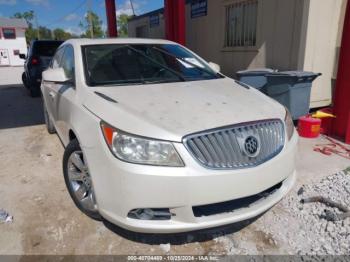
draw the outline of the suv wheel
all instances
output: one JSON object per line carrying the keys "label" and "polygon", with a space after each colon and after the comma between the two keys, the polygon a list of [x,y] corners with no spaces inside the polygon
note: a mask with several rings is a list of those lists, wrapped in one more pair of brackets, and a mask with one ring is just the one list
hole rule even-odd
{"label": "suv wheel", "polygon": [[41,95],[41,93],[40,88],[36,88],[32,86],[34,85],[29,85],[28,88],[29,88],[30,96],[33,97],[40,97]]}
{"label": "suv wheel", "polygon": [[96,220],[101,220],[101,217],[98,211],[91,179],[87,165],[85,161],[84,156],[77,139],[73,139],[68,145],[65,150],[63,160],[63,165],[64,177],[67,188],[72,199],[77,207],[84,213],[90,217]]}
{"label": "suv wheel", "polygon": [[26,76],[24,72],[22,74],[22,82],[25,88],[28,88],[28,85],[26,80]]}
{"label": "suv wheel", "polygon": [[47,130],[49,134],[53,134],[56,133],[56,130],[52,121],[47,111],[44,101],[43,100],[43,105],[44,117]]}

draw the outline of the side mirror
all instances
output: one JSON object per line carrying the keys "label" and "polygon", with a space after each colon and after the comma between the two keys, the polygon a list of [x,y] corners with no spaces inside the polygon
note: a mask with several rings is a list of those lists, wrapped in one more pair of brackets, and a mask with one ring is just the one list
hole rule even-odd
{"label": "side mirror", "polygon": [[222,70],[221,69],[220,65],[217,64],[212,62],[209,62],[209,67],[210,65],[211,69],[218,73]]}
{"label": "side mirror", "polygon": [[63,69],[61,68],[57,68],[53,69],[49,69],[45,71],[42,73],[42,77],[43,81],[58,83],[64,84],[65,83],[69,83],[70,81],[71,80],[67,78],[65,73]]}
{"label": "side mirror", "polygon": [[22,59],[26,60],[24,59],[26,59],[26,55],[24,54],[19,54],[19,58]]}

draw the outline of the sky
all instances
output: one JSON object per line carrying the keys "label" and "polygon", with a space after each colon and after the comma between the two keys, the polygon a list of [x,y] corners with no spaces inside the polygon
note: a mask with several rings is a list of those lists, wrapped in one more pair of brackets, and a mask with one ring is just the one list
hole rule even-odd
{"label": "sky", "polygon": [[[33,10],[37,16],[39,26],[45,26],[51,29],[58,28],[56,27],[62,28],[71,33],[78,34],[82,33],[79,23],[83,18],[87,10],[89,1],[90,1],[92,10],[97,13],[103,22],[103,28],[106,28],[105,0],[0,0],[0,17],[10,17],[17,12],[23,12]],[[163,7],[164,0],[132,0],[136,15],[138,15]],[[132,14],[132,8],[131,10],[130,0],[116,0],[117,14],[123,13]]]}

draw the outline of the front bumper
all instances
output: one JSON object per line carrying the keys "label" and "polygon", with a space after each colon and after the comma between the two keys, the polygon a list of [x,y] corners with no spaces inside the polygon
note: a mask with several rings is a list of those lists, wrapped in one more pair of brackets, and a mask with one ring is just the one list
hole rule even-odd
{"label": "front bumper", "polygon": [[[187,166],[181,168],[159,167],[129,164],[118,160],[110,152],[102,136],[100,138],[100,145],[83,148],[92,178],[99,211],[104,218],[117,225],[132,231],[147,233],[172,233],[190,231],[220,226],[245,220],[259,215],[267,210],[280,201],[292,187],[296,179],[295,164],[295,158],[297,146],[297,134],[288,142],[281,153],[269,161],[254,168],[239,170],[209,170],[199,165],[181,143],[174,145]],[[218,203],[251,196],[264,191],[281,182],[282,186],[268,196],[254,203],[247,207],[238,209],[228,213],[222,213],[209,216],[195,217],[192,207]],[[171,220],[161,221],[150,221],[127,218],[129,211],[139,208],[169,208],[174,215]]]}

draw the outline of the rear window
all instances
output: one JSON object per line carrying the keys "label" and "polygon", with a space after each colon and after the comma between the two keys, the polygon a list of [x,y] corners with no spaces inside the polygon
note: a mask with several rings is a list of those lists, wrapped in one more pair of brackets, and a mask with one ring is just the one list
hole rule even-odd
{"label": "rear window", "polygon": [[59,41],[55,42],[35,42],[34,45],[33,50],[33,54],[37,55],[38,56],[45,56],[52,57],[55,53],[57,49],[63,42]]}

